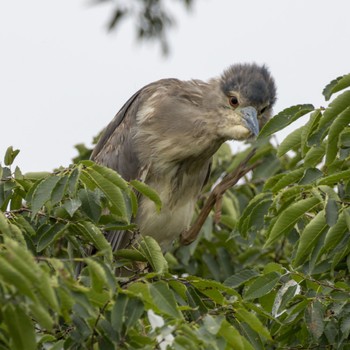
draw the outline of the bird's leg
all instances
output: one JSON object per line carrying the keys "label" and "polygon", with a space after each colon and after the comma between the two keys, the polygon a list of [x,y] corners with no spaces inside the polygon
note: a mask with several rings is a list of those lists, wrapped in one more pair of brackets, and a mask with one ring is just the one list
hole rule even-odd
{"label": "bird's leg", "polygon": [[250,171],[260,164],[259,162],[252,164],[254,165],[248,166],[248,161],[252,158],[256,151],[255,147],[239,165],[235,170],[225,176],[222,180],[213,190],[210,194],[193,225],[187,230],[182,232],[180,236],[180,243],[183,245],[188,245],[194,241],[197,237],[202,227],[210,212],[217,202],[220,201],[225,191],[233,186],[245,175]]}

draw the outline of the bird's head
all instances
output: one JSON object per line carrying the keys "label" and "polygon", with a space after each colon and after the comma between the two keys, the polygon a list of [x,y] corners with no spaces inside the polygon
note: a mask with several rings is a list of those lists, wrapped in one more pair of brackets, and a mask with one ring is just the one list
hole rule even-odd
{"label": "bird's head", "polygon": [[256,64],[238,64],[231,66],[223,72],[220,78],[214,81],[217,85],[215,102],[218,102],[215,108],[218,112],[219,116],[219,120],[217,124],[217,130],[218,136],[225,139],[244,140],[257,135],[260,129],[270,117],[272,113],[272,108],[276,100],[276,89],[274,80],[266,66],[260,66]]}

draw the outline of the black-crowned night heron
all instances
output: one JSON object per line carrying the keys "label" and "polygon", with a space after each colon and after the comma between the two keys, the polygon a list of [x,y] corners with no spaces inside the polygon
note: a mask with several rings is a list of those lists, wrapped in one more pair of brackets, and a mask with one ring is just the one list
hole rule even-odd
{"label": "black-crowned night heron", "polygon": [[[125,180],[138,179],[146,183],[157,191],[162,201],[162,210],[158,213],[153,202],[145,197],[139,198],[139,210],[135,220],[142,235],[149,235],[156,239],[163,250],[167,250],[182,231],[188,228],[194,211],[194,207],[199,194],[208,177],[212,156],[226,140],[244,140],[258,134],[259,129],[270,116],[276,97],[276,90],[274,81],[266,67],[253,64],[237,64],[230,67],[219,77],[205,82],[200,80],[182,81],[175,79],[165,79],[154,82],[142,88],[129,99],[106,128],[92,154],[92,160],[116,170]],[[113,250],[123,248],[133,243],[135,234],[131,232],[120,231],[107,233],[107,238],[111,243]]]}

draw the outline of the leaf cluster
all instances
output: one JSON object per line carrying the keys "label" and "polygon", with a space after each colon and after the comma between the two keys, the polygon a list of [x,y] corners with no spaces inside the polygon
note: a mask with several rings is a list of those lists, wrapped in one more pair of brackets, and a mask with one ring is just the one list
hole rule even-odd
{"label": "leaf cluster", "polygon": [[[252,148],[258,149],[248,165],[255,165],[254,170],[247,175],[217,203],[216,210],[206,221],[197,240],[188,246],[175,245],[174,250],[165,254],[151,237],[144,237],[134,248],[113,252],[104,235],[108,230],[135,230],[133,219],[137,212],[137,196],[147,196],[160,211],[161,202],[156,192],[139,181],[126,182],[115,172],[85,159],[89,151],[83,146],[77,148],[80,153],[75,164],[51,173],[36,172],[24,174],[12,165],[19,151],[9,147],[0,170],[0,349],[250,349],[317,348],[348,349],[350,329],[350,204],[349,129],[350,115],[349,74],[332,81],[324,90],[325,97],[331,100],[333,92],[338,94],[326,108],[315,108],[311,105],[298,105],[282,111],[268,122],[251,148],[234,155],[225,144],[214,158],[212,177],[198,203],[199,211],[216,180],[234,169]],[[276,147],[268,137],[302,117],[306,118],[305,125],[291,133]],[[136,265],[138,273],[121,277],[114,273],[123,267],[132,271]]]}

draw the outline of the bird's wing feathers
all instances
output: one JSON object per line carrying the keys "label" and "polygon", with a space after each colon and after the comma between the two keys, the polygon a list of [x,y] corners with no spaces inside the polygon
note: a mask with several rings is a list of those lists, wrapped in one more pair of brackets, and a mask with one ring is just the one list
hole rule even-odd
{"label": "bird's wing feathers", "polygon": [[[139,155],[134,143],[136,131],[141,124],[153,116],[153,112],[152,103],[156,102],[159,110],[166,109],[169,103],[169,97],[176,97],[177,102],[188,104],[189,103],[197,105],[201,99],[199,86],[202,82],[198,81],[182,82],[176,79],[165,79],[149,84],[138,91],[126,102],[105,130],[92,153],[91,159],[99,163],[115,170],[126,180],[138,179],[145,182],[152,161],[143,159],[139,159]],[[134,233],[125,231],[113,231],[106,233],[106,237],[111,244],[114,251],[130,245],[134,240]],[[192,95],[187,91],[191,87]]]}

